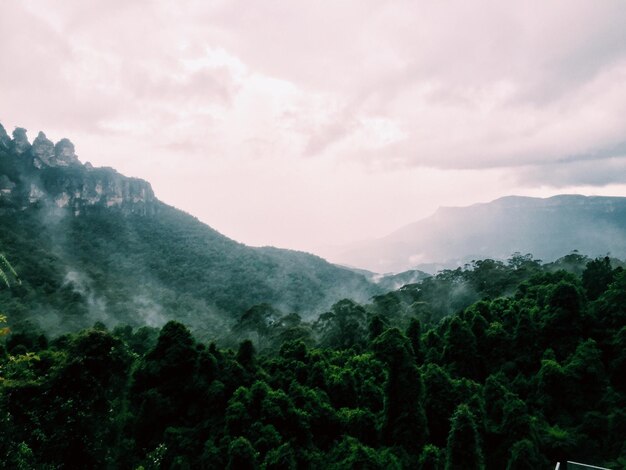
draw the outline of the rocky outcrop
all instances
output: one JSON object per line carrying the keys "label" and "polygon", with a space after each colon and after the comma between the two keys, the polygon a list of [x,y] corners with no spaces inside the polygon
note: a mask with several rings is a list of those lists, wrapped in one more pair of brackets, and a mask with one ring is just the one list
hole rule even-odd
{"label": "rocky outcrop", "polygon": [[30,145],[24,128],[16,128],[11,140],[0,124],[0,148],[6,149],[6,156],[0,154],[0,158],[7,158],[0,167],[6,169],[7,174],[0,173],[0,211],[15,209],[24,210],[33,205],[71,211],[75,215],[97,208],[106,208],[127,213],[152,214],[156,212],[159,204],[149,183],[139,179],[126,177],[110,168],[95,168],[90,164],[82,165],[75,153],[75,147],[69,139],[64,138],[55,144],[41,131]]}
{"label": "rocky outcrop", "polygon": [[73,144],[68,138],[64,138],[55,144],[54,148],[55,164],[62,166],[67,166],[73,164],[80,164],[79,160],[75,154],[75,149]]}
{"label": "rocky outcrop", "polygon": [[10,148],[11,140],[2,124],[0,124],[0,149],[6,149]]}
{"label": "rocky outcrop", "polygon": [[47,138],[43,132],[39,132],[38,136],[34,140],[31,148],[31,152],[34,158],[33,164],[38,168],[41,168],[45,165],[52,166],[55,155],[55,147],[53,142]]}
{"label": "rocky outcrop", "polygon": [[33,142],[31,149],[31,153],[33,158],[33,165],[39,169],[49,166],[60,166],[81,165],[75,153],[75,149],[73,143],[68,139],[64,138],[55,144],[47,138],[43,132],[39,132],[38,136]]}
{"label": "rocky outcrop", "polygon": [[77,215],[96,207],[120,210],[125,213],[153,214],[157,210],[158,202],[149,183],[140,179],[126,177],[109,168],[100,168],[89,170],[83,168],[77,172],[65,172],[60,168],[45,170],[42,175],[43,189],[50,199],[46,202],[60,208],[67,208],[71,210]]}
{"label": "rocky outcrop", "polygon": [[31,144],[30,144],[26,135],[27,132],[25,128],[16,127],[12,134],[13,136],[12,145],[12,149],[17,155],[21,155],[27,152],[31,148]]}

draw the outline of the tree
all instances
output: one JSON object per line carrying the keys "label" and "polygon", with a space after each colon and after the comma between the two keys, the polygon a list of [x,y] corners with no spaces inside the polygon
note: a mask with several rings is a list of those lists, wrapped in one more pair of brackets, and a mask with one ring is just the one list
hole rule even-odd
{"label": "tree", "polygon": [[610,258],[607,256],[603,258],[597,258],[587,263],[585,269],[582,274],[582,284],[586,291],[589,300],[596,300],[607,288],[614,281],[614,272],[611,266]]}
{"label": "tree", "polygon": [[248,440],[243,437],[239,437],[231,441],[228,450],[228,455],[229,457],[227,469],[230,470],[253,470],[257,468],[258,451],[257,453]]}
{"label": "tree", "polygon": [[353,301],[348,299],[343,299],[333,305],[330,311],[322,314],[316,323],[315,328],[318,332],[320,336],[320,343],[324,346],[339,349],[347,349],[356,346],[362,345],[367,337],[366,322],[366,313],[364,308]]}
{"label": "tree", "polygon": [[525,439],[515,443],[512,447],[509,460],[507,464],[506,470],[534,470],[543,467],[536,448],[530,440]]}
{"label": "tree", "polygon": [[560,358],[566,357],[574,351],[582,330],[582,319],[581,312],[583,305],[583,296],[579,287],[572,282],[562,280],[551,287],[547,299],[548,307],[542,318],[542,333],[545,344],[550,344]]}
{"label": "tree", "polygon": [[626,269],[615,274],[614,281],[595,303],[597,304],[595,314],[600,325],[604,329],[615,328],[619,329],[626,324]]}
{"label": "tree", "polygon": [[237,362],[245,368],[248,369],[252,369],[254,365],[255,348],[251,340],[245,340],[240,343],[236,358]]}
{"label": "tree", "polygon": [[476,426],[475,419],[469,408],[466,404],[462,404],[457,407],[452,419],[452,422],[447,444],[446,459],[445,470],[455,470],[459,469],[470,470],[480,470],[484,469],[483,459],[478,432]]}
{"label": "tree", "polygon": [[253,306],[243,313],[233,328],[233,331],[241,335],[245,335],[252,332],[256,333],[256,341],[258,350],[263,350],[264,342],[270,332],[271,326],[282,316],[280,312],[272,306],[266,303]]}
{"label": "tree", "polygon": [[159,444],[165,429],[200,420],[206,414],[211,413],[211,409],[206,406],[200,407],[198,401],[207,394],[207,388],[212,380],[215,367],[213,356],[205,350],[200,350],[188,329],[179,322],[167,322],[161,330],[156,346],[139,363],[134,373],[130,397],[131,405],[135,415],[134,432],[138,447],[146,451]]}
{"label": "tree", "polygon": [[69,462],[81,468],[94,468],[98,464],[110,463],[115,457],[114,453],[119,450],[114,444],[118,442],[120,429],[111,418],[121,411],[121,404],[119,398],[126,386],[132,358],[123,342],[106,332],[94,330],[86,330],[71,338],[68,345],[67,356],[51,381],[49,392],[41,395],[48,395],[50,401],[44,398],[41,406],[47,406],[50,410],[43,415],[50,429],[46,445],[49,458],[58,465]]}
{"label": "tree", "polygon": [[466,322],[456,315],[450,322],[444,337],[444,345],[443,360],[452,372],[459,376],[463,376],[471,378],[476,378],[477,372],[477,349],[476,338]]}
{"label": "tree", "polygon": [[368,327],[369,329],[369,336],[370,342],[374,340],[384,331],[385,325],[383,318],[379,315],[375,315],[371,320]]}
{"label": "tree", "polygon": [[612,343],[614,353],[612,354],[613,358],[610,364],[611,381],[614,387],[622,393],[626,395],[626,326],[624,326],[615,334]]}
{"label": "tree", "polygon": [[385,470],[398,470],[402,468],[401,464],[395,456],[387,450],[377,450],[363,445],[360,441],[349,436],[345,436],[330,452],[329,457],[329,464],[326,468],[331,470],[352,469]]}
{"label": "tree", "polygon": [[278,447],[270,450],[265,457],[262,467],[265,470],[293,470],[297,469],[297,463],[295,453],[290,443],[288,442]]}
{"label": "tree", "polygon": [[424,444],[428,435],[426,416],[422,405],[424,386],[421,375],[415,364],[412,348],[408,339],[396,327],[386,331],[374,341],[373,346],[376,357],[387,365],[388,375],[385,387],[384,418],[382,429],[382,438],[384,443],[388,445],[401,445],[407,450],[413,452]]}
{"label": "tree", "polygon": [[440,470],[442,467],[442,451],[437,447],[431,444],[427,444],[423,449],[421,454],[419,458],[419,470]]}
{"label": "tree", "polygon": [[424,406],[429,427],[430,437],[430,441],[435,445],[441,448],[445,447],[450,428],[450,419],[455,410],[457,401],[453,382],[446,370],[435,364],[429,363],[424,367],[423,377],[425,386],[425,395]]}
{"label": "tree", "polygon": [[416,362],[420,365],[424,360],[424,353],[422,344],[421,339],[421,324],[419,320],[412,318],[406,331],[407,338],[408,337],[412,347]]}

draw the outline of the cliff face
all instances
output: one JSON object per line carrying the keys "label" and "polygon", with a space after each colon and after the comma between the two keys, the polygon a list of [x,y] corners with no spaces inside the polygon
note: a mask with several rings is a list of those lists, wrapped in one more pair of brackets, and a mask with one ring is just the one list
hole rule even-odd
{"label": "cliff face", "polygon": [[67,139],[62,139],[55,144],[41,131],[31,144],[28,140],[25,129],[17,127],[13,133],[13,139],[9,137],[4,128],[0,124],[0,212],[15,210],[23,210],[34,205],[54,209],[68,210],[77,215],[95,208],[102,207],[119,210],[125,213],[149,215],[157,212],[159,204],[149,183],[140,179],[126,177],[111,168],[94,168],[88,163],[83,165],[75,154],[74,144]]}

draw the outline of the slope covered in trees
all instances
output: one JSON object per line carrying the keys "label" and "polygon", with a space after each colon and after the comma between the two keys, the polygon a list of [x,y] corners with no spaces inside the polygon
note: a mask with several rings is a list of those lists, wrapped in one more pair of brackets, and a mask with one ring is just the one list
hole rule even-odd
{"label": "slope covered in trees", "polygon": [[[606,259],[589,260],[575,254],[558,265],[542,265],[528,257],[514,257],[506,264],[484,259],[455,274],[449,272],[362,305],[343,299],[312,323],[265,304],[244,311],[230,333],[231,349],[197,339],[181,323],[169,322],[160,329],[119,327],[109,331],[100,324],[78,333],[51,338],[36,331],[12,331],[1,354],[0,391],[0,453],[10,468],[311,468],[526,469],[553,468],[556,461],[575,460],[615,468],[626,467],[626,272]],[[475,291],[460,304],[437,303],[437,293],[453,292],[455,283]]]}
{"label": "slope covered in trees", "polygon": [[70,141],[63,139],[55,145],[42,133],[30,144],[24,129],[17,128],[10,139],[0,124],[0,248],[12,262],[23,281],[21,286],[0,292],[0,307],[12,312],[9,319],[15,327],[22,321],[31,321],[52,333],[74,331],[100,321],[110,326],[122,322],[137,326],[145,325],[162,326],[168,319],[176,319],[209,337],[224,330],[241,311],[259,303],[268,302],[284,310],[307,315],[321,312],[346,295],[364,301],[381,290],[361,274],[333,265],[314,255],[269,247],[252,248],[231,240],[189,215],[158,201],[147,182],[123,176],[109,168],[94,168],[80,163]]}

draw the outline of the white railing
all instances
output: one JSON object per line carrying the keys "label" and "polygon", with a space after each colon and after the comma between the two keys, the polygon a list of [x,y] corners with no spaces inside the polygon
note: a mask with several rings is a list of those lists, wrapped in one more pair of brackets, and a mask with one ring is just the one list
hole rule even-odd
{"label": "white railing", "polygon": [[[582,467],[586,468],[602,470],[611,470],[604,467],[601,467],[587,464],[579,463],[580,462],[567,461],[567,464],[570,464],[574,465],[578,467]],[[559,470],[560,468],[560,462],[557,462],[555,469],[555,470]],[[570,470],[571,467],[568,465],[568,470]]]}

